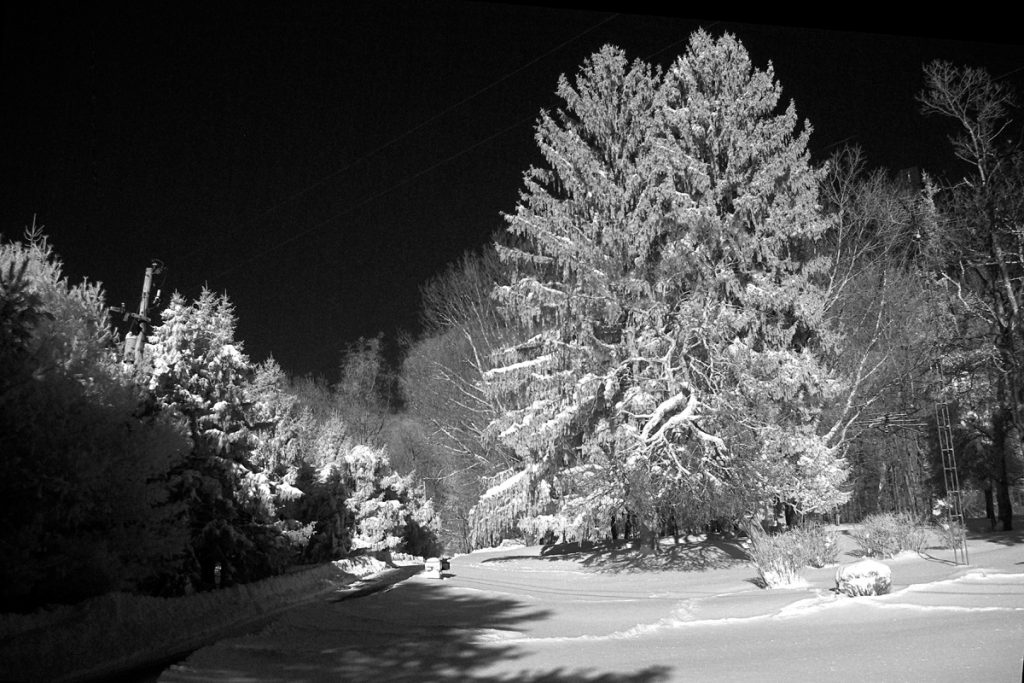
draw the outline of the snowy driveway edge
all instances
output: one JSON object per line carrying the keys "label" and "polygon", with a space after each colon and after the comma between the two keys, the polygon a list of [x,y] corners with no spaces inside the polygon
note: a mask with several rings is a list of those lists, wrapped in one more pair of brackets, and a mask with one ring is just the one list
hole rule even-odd
{"label": "snowy driveway edge", "polygon": [[[175,598],[161,598],[117,593],[101,596],[80,604],[29,615],[0,615],[0,670],[5,678],[28,681],[89,681],[167,661],[224,638],[255,630],[286,611],[318,600],[356,597],[382,589],[419,571],[418,566],[391,568],[375,566],[359,567],[331,563],[310,569],[216,591]],[[362,578],[349,572],[364,572]]]}

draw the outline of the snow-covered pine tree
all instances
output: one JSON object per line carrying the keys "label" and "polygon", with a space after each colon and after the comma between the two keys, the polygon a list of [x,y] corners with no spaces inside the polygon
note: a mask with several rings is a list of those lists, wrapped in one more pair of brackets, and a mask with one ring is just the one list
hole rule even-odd
{"label": "snow-covered pine tree", "polygon": [[315,525],[298,520],[299,500],[306,494],[297,485],[301,472],[304,468],[304,455],[313,449],[317,426],[311,412],[299,399],[292,388],[290,380],[272,356],[255,367],[254,377],[246,392],[253,417],[254,446],[251,456],[251,463],[257,474],[252,482],[260,484],[259,490],[269,490],[273,495],[264,511],[267,518],[276,517],[275,525],[291,545],[291,559],[297,559],[306,553]]}
{"label": "snow-covered pine tree", "polygon": [[815,353],[824,342],[820,293],[808,279],[823,263],[803,258],[804,248],[825,227],[815,197],[820,175],[810,167],[806,147],[810,129],[800,128],[793,105],[779,112],[781,90],[770,69],[756,70],[743,46],[730,34],[717,39],[698,31],[665,76],[640,61],[629,64],[621,51],[608,46],[587,60],[573,85],[563,76],[557,89],[567,106],[555,116],[542,114],[535,136],[550,168],[528,170],[520,202],[507,228],[526,246],[500,249],[504,260],[514,270],[513,284],[495,290],[507,313],[535,330],[529,342],[501,350],[502,363],[485,375],[485,387],[520,406],[490,425],[490,434],[515,449],[523,464],[484,494],[474,516],[479,538],[525,515],[524,529],[603,537],[613,515],[631,514],[649,543],[660,521],[673,517],[680,526],[700,524],[718,516],[734,517],[777,495],[797,500],[805,508],[828,507],[842,500],[843,462],[819,434],[819,408],[836,387]]}
{"label": "snow-covered pine tree", "polygon": [[275,501],[280,503],[289,502],[302,494],[294,486],[297,470],[305,452],[312,449],[316,425],[311,413],[290,388],[288,377],[273,357],[256,366],[253,380],[246,391],[255,421],[256,438],[252,455],[252,463],[257,469],[272,475],[276,496]]}
{"label": "snow-covered pine tree", "polygon": [[393,470],[385,450],[357,444],[345,455],[346,473],[351,485],[351,496],[344,502],[353,517],[354,527],[351,541],[353,549],[367,549],[375,551],[389,551],[399,549],[411,523],[420,526],[426,532],[435,533],[437,524],[432,505],[418,494],[411,476],[403,476]]}
{"label": "snow-covered pine tree", "polygon": [[192,442],[192,450],[173,484],[175,498],[188,502],[188,514],[195,565],[185,571],[198,572],[201,584],[208,587],[214,584],[214,565],[221,564],[223,582],[246,582],[282,570],[289,551],[274,523],[274,488],[268,475],[254,464],[253,453],[256,443],[252,429],[255,413],[248,395],[255,370],[234,335],[236,324],[233,308],[226,295],[218,296],[205,288],[198,299],[191,304],[176,292],[147,342],[146,356],[151,362],[149,388],[160,402],[182,415]]}

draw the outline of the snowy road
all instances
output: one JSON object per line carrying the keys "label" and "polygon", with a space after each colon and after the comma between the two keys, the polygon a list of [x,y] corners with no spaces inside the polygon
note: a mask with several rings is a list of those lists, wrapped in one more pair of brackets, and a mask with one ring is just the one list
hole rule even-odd
{"label": "snowy road", "polygon": [[1021,681],[1024,634],[1024,555],[1020,546],[978,542],[972,545],[970,568],[913,556],[893,559],[894,589],[888,597],[852,599],[831,594],[833,569],[808,570],[809,589],[765,591],[752,585],[753,570],[719,554],[701,571],[634,571],[626,564],[580,556],[566,559],[541,558],[536,548],[474,554],[453,559],[451,576],[439,581],[417,576],[380,593],[354,600],[310,606],[292,611],[258,634],[227,640],[199,651],[161,676],[160,682],[231,681],[799,681]]}

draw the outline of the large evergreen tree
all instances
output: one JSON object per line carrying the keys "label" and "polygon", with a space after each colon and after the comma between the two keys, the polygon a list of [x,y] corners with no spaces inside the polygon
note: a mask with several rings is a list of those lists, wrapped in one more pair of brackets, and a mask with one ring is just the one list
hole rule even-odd
{"label": "large evergreen tree", "polygon": [[664,75],[640,61],[630,64],[620,50],[608,46],[587,60],[573,85],[563,76],[557,90],[567,105],[554,116],[542,113],[535,137],[550,167],[531,169],[508,230],[526,246],[500,249],[513,274],[512,284],[495,290],[507,314],[532,328],[531,339],[500,351],[502,363],[485,374],[486,388],[518,406],[490,424],[490,435],[514,449],[522,463],[482,496],[476,510],[478,533],[494,532],[523,516],[521,527],[535,532],[556,531],[581,536],[602,534],[612,516],[630,514],[650,541],[660,520],[674,517],[679,524],[699,524],[717,516],[734,517],[777,495],[810,509],[828,507],[842,500],[843,461],[819,428],[821,405],[837,388],[818,360],[823,343],[822,296],[809,279],[824,263],[803,257],[825,226],[817,204],[818,173],[808,163],[808,126],[800,130],[793,104],[779,111],[781,91],[772,71],[755,69],[742,45],[730,34],[717,39],[700,31],[692,36],[687,50]]}

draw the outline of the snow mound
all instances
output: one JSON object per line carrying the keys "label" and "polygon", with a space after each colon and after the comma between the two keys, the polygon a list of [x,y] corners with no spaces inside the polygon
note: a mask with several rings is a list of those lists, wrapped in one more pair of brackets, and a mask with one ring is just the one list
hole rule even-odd
{"label": "snow mound", "polygon": [[381,572],[388,568],[388,564],[377,558],[370,556],[355,556],[355,557],[340,559],[331,563],[334,567],[343,572],[357,578],[361,578]]}
{"label": "snow mound", "polygon": [[888,592],[892,584],[892,570],[888,565],[874,560],[866,559],[851,564],[842,566],[837,569],[835,577],[836,590],[851,597],[882,595]]}

